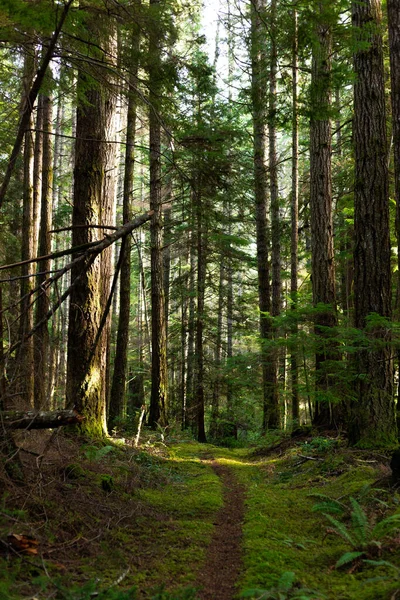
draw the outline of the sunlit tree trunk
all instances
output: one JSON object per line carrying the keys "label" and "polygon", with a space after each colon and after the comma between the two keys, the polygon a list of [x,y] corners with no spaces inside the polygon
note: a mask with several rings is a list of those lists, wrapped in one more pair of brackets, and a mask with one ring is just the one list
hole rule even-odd
{"label": "sunlit tree trunk", "polygon": [[[101,436],[106,432],[105,411],[106,390],[105,386],[107,341],[103,335],[94,347],[108,294],[104,294],[104,286],[109,284],[109,257],[100,256],[82,272],[82,267],[73,268],[72,277],[76,282],[71,294],[69,318],[67,376],[67,403],[69,407],[74,406],[86,418],[79,427],[85,435]],[[72,245],[77,246],[97,239],[102,233],[97,229],[92,229],[91,225],[105,224],[110,214],[110,206],[113,200],[109,194],[105,194],[106,186],[105,178],[110,166],[115,151],[114,144],[107,143],[113,133],[115,105],[115,97],[109,88],[111,75],[104,70],[102,84],[95,85],[92,78],[87,74],[86,67],[78,72],[78,97],[83,98],[77,109],[74,180],[74,192]],[[103,17],[100,12],[86,17],[86,25],[92,35],[107,54],[107,59],[115,55],[114,42],[115,27],[112,20],[107,19],[107,32],[104,27]]]}
{"label": "sunlit tree trunk", "polygon": [[222,252],[220,258],[219,273],[218,296],[217,319],[217,330],[216,334],[214,358],[215,366],[215,370],[212,400],[212,406],[210,422],[210,435],[215,438],[217,434],[217,428],[219,413],[219,409],[221,389],[221,377],[222,355],[222,326],[223,316],[224,294],[224,274],[225,270],[223,261]]}
{"label": "sunlit tree trunk", "polygon": [[[43,136],[42,171],[41,205],[39,243],[39,256],[47,256],[51,250],[50,234],[52,214],[53,159],[52,146],[52,98],[42,95],[41,100],[41,108],[43,112]],[[34,338],[35,390],[35,407],[42,410],[50,408],[47,386],[49,365],[49,335],[48,324],[46,321],[36,333]],[[50,267],[50,259],[38,262],[38,270],[37,285],[42,287],[37,300],[35,319],[37,323],[43,320],[49,308],[49,291],[46,284]]]}
{"label": "sunlit tree trunk", "polygon": [[[293,38],[292,61],[292,178],[291,201],[291,279],[290,287],[291,297],[291,309],[295,310],[297,306],[298,280],[298,198],[299,179],[298,160],[299,132],[298,94],[298,22],[297,11],[293,10]],[[292,349],[290,359],[291,386],[292,416],[293,423],[299,423],[300,415],[298,384],[298,361],[296,349]],[[296,336],[298,328],[296,323],[292,329],[292,334]]]}
{"label": "sunlit tree trunk", "polygon": [[194,394],[195,390],[195,336],[196,294],[196,249],[194,231],[194,219],[191,215],[192,230],[190,235],[189,248],[190,262],[189,285],[188,329],[187,371],[186,384],[186,417],[185,422],[187,426],[194,428],[195,420]]}
{"label": "sunlit tree trunk", "polygon": [[[120,276],[119,305],[118,325],[113,374],[110,397],[108,420],[110,428],[114,425],[117,418],[122,416],[125,403],[125,396],[127,373],[129,330],[131,295],[131,238],[129,235],[124,244],[124,253]],[[139,32],[135,29],[131,38],[132,59],[130,67],[129,83],[125,156],[125,166],[123,186],[123,223],[132,221],[132,198],[134,178],[134,165],[135,159],[134,148],[136,133],[137,100],[135,89],[137,82],[139,43]]]}
{"label": "sunlit tree trunk", "polygon": [[[30,123],[31,131],[25,132],[24,145],[24,175],[22,229],[21,261],[32,259],[34,255],[33,187],[33,120],[31,116]],[[26,407],[34,407],[34,374],[33,339],[29,338],[22,343],[18,353],[18,360],[20,367],[19,375],[20,381],[18,387],[21,391],[23,403]],[[27,264],[22,267],[21,294],[21,314],[19,336],[22,340],[26,334],[33,328],[33,312],[30,306],[33,298],[30,294],[34,287],[34,281],[32,277],[27,277],[33,273],[33,264]],[[33,48],[29,46],[24,58],[24,102],[32,83],[35,66],[35,57]],[[0,373],[1,381],[3,375]]]}

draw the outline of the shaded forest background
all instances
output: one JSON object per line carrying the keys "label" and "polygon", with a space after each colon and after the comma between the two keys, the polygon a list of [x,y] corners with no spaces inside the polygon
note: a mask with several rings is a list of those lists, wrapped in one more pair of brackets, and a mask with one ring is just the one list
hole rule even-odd
{"label": "shaded forest background", "polygon": [[66,2],[0,1],[1,265],[0,356],[1,410],[12,411],[71,409],[80,415],[79,431],[90,436],[136,431],[143,406],[147,406],[146,423],[162,431],[173,424],[192,430],[199,441],[242,438],[250,441],[268,429],[292,429],[304,424],[347,431],[350,443],[361,447],[392,446],[397,443],[396,407],[398,374],[400,151],[400,1],[367,0],[352,2],[253,0],[221,3],[212,51],[201,21],[201,3],[157,0]]}

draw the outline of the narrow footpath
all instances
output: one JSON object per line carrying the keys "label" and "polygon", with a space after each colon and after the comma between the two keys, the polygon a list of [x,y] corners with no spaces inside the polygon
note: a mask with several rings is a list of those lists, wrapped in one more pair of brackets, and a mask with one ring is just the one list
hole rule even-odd
{"label": "narrow footpath", "polygon": [[210,463],[215,473],[220,477],[223,487],[223,506],[218,512],[214,523],[215,530],[206,554],[205,564],[198,576],[196,585],[199,589],[198,600],[232,600],[236,592],[236,586],[242,567],[242,526],[244,515],[244,487],[239,484],[230,468],[220,464],[215,460],[211,458]]}

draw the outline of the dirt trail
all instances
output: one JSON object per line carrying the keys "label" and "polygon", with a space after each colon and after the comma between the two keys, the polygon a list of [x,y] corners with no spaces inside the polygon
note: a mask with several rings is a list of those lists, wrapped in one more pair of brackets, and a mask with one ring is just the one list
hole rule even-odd
{"label": "dirt trail", "polygon": [[214,524],[215,530],[206,554],[205,563],[197,579],[197,585],[200,589],[198,596],[198,600],[232,600],[236,591],[235,585],[238,579],[242,566],[242,551],[241,547],[242,533],[242,525],[244,513],[244,487],[239,484],[230,468],[220,464],[216,460],[211,460],[211,464],[214,471],[221,479],[223,487],[223,496],[224,504],[217,514]]}

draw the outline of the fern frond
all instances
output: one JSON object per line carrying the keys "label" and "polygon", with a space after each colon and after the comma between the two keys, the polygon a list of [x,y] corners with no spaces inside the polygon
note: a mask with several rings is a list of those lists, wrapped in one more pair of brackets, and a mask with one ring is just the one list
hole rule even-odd
{"label": "fern frond", "polygon": [[380,539],[393,532],[400,529],[400,514],[396,514],[391,516],[384,519],[376,524],[372,531],[372,539]]}
{"label": "fern frond", "polygon": [[312,509],[313,512],[317,512],[333,514],[341,515],[345,512],[345,508],[339,503],[337,501],[331,500],[332,501],[321,502],[314,505]]}
{"label": "fern frond", "polygon": [[324,515],[334,528],[332,532],[341,537],[350,544],[350,547],[357,548],[357,543],[350,534],[348,530],[344,524],[340,522],[329,514],[324,513]]}
{"label": "fern frond", "polygon": [[367,516],[362,508],[358,502],[353,498],[349,498],[353,509],[351,513],[352,530],[359,546],[364,547],[368,543],[369,534],[369,522]]}
{"label": "fern frond", "polygon": [[341,556],[341,557],[337,562],[335,566],[336,570],[337,569],[345,565],[353,563],[357,558],[359,558],[364,555],[364,552],[358,552],[360,551],[356,552],[347,552]]}
{"label": "fern frond", "polygon": [[294,572],[284,572],[281,576],[278,583],[278,589],[287,592],[292,589],[293,586],[295,582],[296,577]]}

